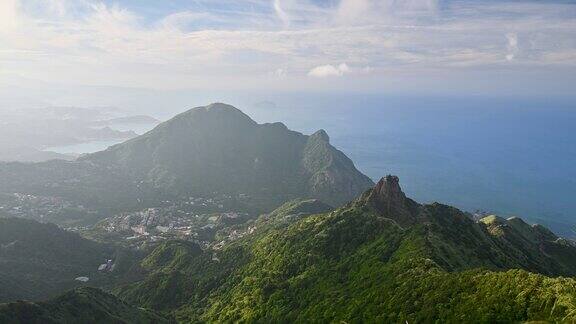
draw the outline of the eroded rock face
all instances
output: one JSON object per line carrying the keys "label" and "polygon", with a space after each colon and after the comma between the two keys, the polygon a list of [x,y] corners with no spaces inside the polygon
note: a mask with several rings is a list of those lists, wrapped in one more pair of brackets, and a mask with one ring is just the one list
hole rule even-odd
{"label": "eroded rock face", "polygon": [[405,194],[402,191],[399,184],[399,179],[397,176],[389,175],[380,179],[380,180],[373,189],[374,195],[386,204],[388,209],[395,205],[397,206],[401,206],[406,198]]}
{"label": "eroded rock face", "polygon": [[399,184],[399,177],[392,175],[387,175],[387,176],[380,179],[380,180],[371,191],[368,198],[369,203],[385,217],[389,218],[394,220],[403,226],[407,226],[412,225],[418,221],[419,205],[415,202],[405,196]]}

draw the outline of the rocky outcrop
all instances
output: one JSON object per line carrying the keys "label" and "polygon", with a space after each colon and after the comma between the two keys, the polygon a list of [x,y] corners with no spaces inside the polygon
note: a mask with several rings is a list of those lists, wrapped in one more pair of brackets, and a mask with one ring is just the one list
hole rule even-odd
{"label": "rocky outcrop", "polygon": [[382,216],[395,220],[398,223],[403,226],[407,226],[412,225],[422,218],[419,211],[419,205],[414,201],[406,197],[399,184],[399,179],[397,176],[389,175],[388,176],[381,178],[374,188],[370,191],[367,199],[369,204],[374,208],[379,211]]}

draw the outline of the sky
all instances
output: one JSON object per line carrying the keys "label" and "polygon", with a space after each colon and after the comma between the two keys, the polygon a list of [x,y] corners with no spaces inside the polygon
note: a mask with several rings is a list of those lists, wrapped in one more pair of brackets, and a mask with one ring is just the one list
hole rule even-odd
{"label": "sky", "polygon": [[[455,0],[106,0],[0,0],[0,97],[42,95],[52,89],[83,89],[99,87],[101,96],[111,89],[146,89],[153,91],[278,91],[356,92],[423,95],[430,94],[510,94],[552,96],[573,94],[576,81],[576,1]],[[10,100],[0,100],[0,106],[10,104]]]}

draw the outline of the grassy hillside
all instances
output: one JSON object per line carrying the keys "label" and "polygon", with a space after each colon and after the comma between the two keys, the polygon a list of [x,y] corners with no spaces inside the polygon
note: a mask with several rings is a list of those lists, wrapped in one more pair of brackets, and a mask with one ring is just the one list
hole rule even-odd
{"label": "grassy hillside", "polygon": [[181,322],[209,321],[274,322],[435,322],[513,322],[542,320],[576,321],[576,280],[557,276],[575,276],[574,246],[557,238],[538,226],[525,225],[514,219],[476,222],[455,208],[439,204],[421,205],[405,197],[395,177],[387,177],[357,200],[333,212],[297,217],[285,217],[294,213],[288,204],[267,218],[259,220],[256,233],[231,243],[217,251],[202,251],[189,243],[169,242],[161,246],[142,263],[150,273],[144,281],[118,289],[119,296],[131,302],[165,311],[173,311]]}

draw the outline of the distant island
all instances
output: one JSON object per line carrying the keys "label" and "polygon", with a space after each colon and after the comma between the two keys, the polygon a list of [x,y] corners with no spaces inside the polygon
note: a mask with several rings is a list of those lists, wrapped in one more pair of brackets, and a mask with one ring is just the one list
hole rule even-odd
{"label": "distant island", "polygon": [[99,141],[113,141],[117,143],[138,136],[134,129],[140,129],[147,126],[151,128],[159,123],[157,119],[144,115],[140,115],[116,117],[120,113],[114,109],[92,109],[73,107],[53,107],[5,115],[0,114],[2,121],[0,129],[0,161],[40,162],[55,159],[71,160],[81,152],[61,152],[56,148]]}

